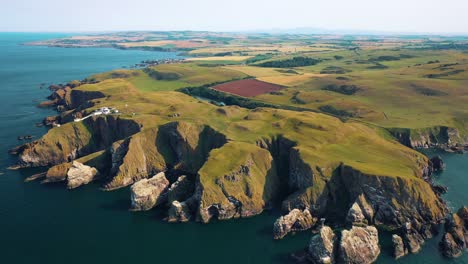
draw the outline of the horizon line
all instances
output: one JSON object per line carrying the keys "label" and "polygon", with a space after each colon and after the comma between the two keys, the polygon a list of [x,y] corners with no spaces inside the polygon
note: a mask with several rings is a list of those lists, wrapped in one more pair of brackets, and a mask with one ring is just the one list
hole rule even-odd
{"label": "horizon line", "polygon": [[0,33],[53,33],[74,34],[81,33],[85,34],[90,33],[103,33],[136,32],[197,32],[220,33],[252,34],[288,35],[350,35],[399,36],[409,36],[413,35],[418,36],[461,36],[468,37],[468,32],[426,32],[420,31],[416,32],[373,30],[347,29],[327,29],[307,27],[298,27],[294,28],[281,28],[261,29],[239,30],[229,30],[187,29],[127,29],[95,30],[0,30]]}

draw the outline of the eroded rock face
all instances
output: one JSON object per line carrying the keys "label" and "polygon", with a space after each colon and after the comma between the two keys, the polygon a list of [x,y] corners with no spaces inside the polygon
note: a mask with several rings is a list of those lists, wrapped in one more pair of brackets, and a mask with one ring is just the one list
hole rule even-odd
{"label": "eroded rock face", "polygon": [[[397,229],[403,226],[407,222],[419,223],[415,228],[417,232],[424,225],[431,223],[436,223],[444,219],[447,211],[447,207],[442,200],[432,189],[431,185],[422,179],[422,174],[414,177],[394,177],[378,176],[362,173],[346,165],[341,167],[340,174],[332,178],[327,184],[328,187],[321,196],[323,197],[321,204],[318,204],[319,208],[323,208],[336,211],[342,205],[337,201],[353,201],[365,205],[366,210],[361,209],[362,213],[371,220],[368,224],[377,225],[384,225],[392,229]],[[334,199],[329,199],[330,195]],[[348,210],[348,208],[343,208],[343,210]],[[322,213],[327,213],[324,209]]]}
{"label": "eroded rock face", "polygon": [[361,209],[361,208],[357,202],[355,202],[351,207],[348,212],[346,219],[347,223],[353,225],[367,225],[367,221]]}
{"label": "eroded rock face", "polygon": [[294,209],[286,215],[278,218],[274,224],[273,232],[274,234],[274,239],[280,239],[286,236],[289,232],[301,231],[306,230],[312,227],[316,222],[316,218],[313,218],[311,214],[308,209],[302,211],[298,209]]}
{"label": "eroded rock face", "polygon": [[68,170],[67,175],[67,188],[70,189],[76,188],[82,185],[88,184],[90,182],[95,179],[95,177],[99,174],[96,168],[95,168],[88,166],[76,161],[72,162],[72,167]]}
{"label": "eroded rock face", "polygon": [[432,157],[430,161],[431,161],[432,166],[433,170],[437,172],[437,171],[441,171],[445,170],[445,164],[441,157],[439,156],[435,156],[433,157]]}
{"label": "eroded rock face", "polygon": [[191,212],[190,207],[187,203],[188,202],[180,202],[176,200],[171,203],[168,212],[167,222],[186,222],[190,220],[191,216]]}
{"label": "eroded rock face", "polygon": [[177,181],[172,184],[168,190],[168,204],[170,205],[175,201],[184,201],[189,198],[193,194],[194,190],[194,183],[187,178],[187,176],[183,175],[178,178]]}
{"label": "eroded rock face", "polygon": [[339,251],[340,261],[344,263],[350,263],[363,264],[372,263],[376,260],[380,253],[379,241],[378,237],[378,233],[377,229],[373,226],[361,227],[354,226],[349,230],[343,230],[340,244]]}
{"label": "eroded rock face", "polygon": [[461,256],[463,252],[467,247],[468,243],[468,206],[463,206],[465,207],[460,208],[458,212],[454,214],[446,220],[445,227],[445,233],[440,243],[440,248],[442,253],[445,257],[454,258]]}
{"label": "eroded rock face", "polygon": [[[279,184],[279,178],[276,172],[274,160],[268,151],[252,144],[237,142],[230,142],[219,149],[213,151],[205,164],[199,172],[199,177],[197,177],[196,188],[194,196],[198,202],[197,216],[197,220],[207,223],[212,219],[222,220],[243,217],[241,218],[250,217],[259,214],[266,208],[270,206],[273,199],[278,194]],[[241,157],[234,159],[228,160],[224,157],[229,157],[234,150],[244,153]],[[213,175],[212,171],[220,171],[223,173]]]}
{"label": "eroded rock face", "polygon": [[420,251],[421,248],[425,241],[421,234],[416,230],[414,229],[413,225],[409,222],[407,222],[403,227],[403,232],[402,236],[405,243],[405,245],[409,251],[410,252],[414,254]]}
{"label": "eroded rock face", "polygon": [[393,255],[395,259],[398,259],[404,256],[409,253],[405,247],[403,240],[399,235],[393,234],[392,237],[392,241],[394,249]]}
{"label": "eroded rock face", "polygon": [[318,234],[317,234],[312,237],[308,247],[308,260],[315,264],[322,264],[335,263],[335,259],[334,257],[336,245],[336,237],[332,229],[327,226],[323,226],[320,230]]}
{"label": "eroded rock face", "polygon": [[149,179],[143,179],[133,184],[131,188],[131,203],[132,201],[131,210],[149,210],[154,207],[158,205],[167,201],[167,189],[169,186],[169,182],[166,178],[164,173],[162,172]]}

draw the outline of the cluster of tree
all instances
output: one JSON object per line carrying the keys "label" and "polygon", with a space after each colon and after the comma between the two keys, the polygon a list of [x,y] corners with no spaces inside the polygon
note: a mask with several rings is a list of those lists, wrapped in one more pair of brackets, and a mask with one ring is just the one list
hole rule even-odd
{"label": "cluster of tree", "polygon": [[282,60],[269,61],[258,64],[258,66],[264,67],[285,68],[298,67],[315,65],[321,61],[320,59],[316,59],[308,57],[294,57],[294,58]]}
{"label": "cluster of tree", "polygon": [[321,74],[344,74],[348,72],[350,72],[350,70],[345,69],[341,67],[335,66],[328,66],[320,71]]}
{"label": "cluster of tree", "polygon": [[269,53],[265,54],[260,54],[246,60],[247,65],[248,64],[252,64],[261,61],[271,59],[273,56],[273,54]]}
{"label": "cluster of tree", "polygon": [[447,72],[436,74],[429,74],[424,76],[424,77],[429,78],[437,78],[446,77],[452,75],[454,75],[465,71],[462,69],[457,69],[459,70],[455,70]]}
{"label": "cluster of tree", "polygon": [[344,85],[330,84],[322,88],[322,90],[325,90],[343,94],[346,95],[352,95],[356,93],[356,92],[360,90],[360,88],[355,85]]}
{"label": "cluster of tree", "polygon": [[164,72],[158,71],[152,68],[146,68],[142,70],[149,76],[154,79],[159,80],[165,80],[169,81],[176,80],[180,79],[181,75],[175,72]]}
{"label": "cluster of tree", "polygon": [[347,118],[355,116],[354,115],[354,114],[345,110],[338,109],[333,106],[329,105],[319,106],[319,110],[326,113],[339,117]]}
{"label": "cluster of tree", "polygon": [[231,52],[222,52],[218,53],[215,53],[214,56],[221,57],[227,56],[231,56],[234,54]]}
{"label": "cluster of tree", "polygon": [[297,104],[306,104],[306,102],[298,97],[299,93],[300,92],[295,92],[291,99],[290,100],[292,103]]}
{"label": "cluster of tree", "polygon": [[369,69],[386,69],[389,67],[380,63],[376,63],[373,65],[366,68]]}
{"label": "cluster of tree", "polygon": [[425,87],[413,85],[412,88],[417,92],[426,96],[441,96],[448,95],[448,94],[442,91],[437,90]]}

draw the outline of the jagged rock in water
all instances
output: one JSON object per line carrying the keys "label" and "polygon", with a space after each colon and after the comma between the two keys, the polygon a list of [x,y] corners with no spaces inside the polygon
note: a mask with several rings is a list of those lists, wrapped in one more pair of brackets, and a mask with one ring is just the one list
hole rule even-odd
{"label": "jagged rock in water", "polygon": [[444,256],[451,258],[455,258],[461,256],[463,252],[467,247],[468,243],[468,207],[464,206],[458,212],[454,214],[446,220],[445,227],[445,233],[440,243],[440,248]]}
{"label": "jagged rock in water", "polygon": [[194,189],[194,183],[187,178],[188,177],[184,175],[179,177],[178,177],[177,181],[172,184],[168,190],[168,204],[171,205],[173,201],[183,201],[189,198],[189,197],[193,195]]}
{"label": "jagged rock in water", "polygon": [[348,212],[346,219],[347,223],[351,224],[352,225],[367,225],[367,221],[361,209],[361,208],[357,202],[355,202],[351,207]]}
{"label": "jagged rock in water", "polygon": [[393,234],[392,237],[392,241],[394,249],[393,255],[395,259],[401,258],[402,257],[408,254],[408,250],[405,247],[403,240],[399,235],[395,234]]}
{"label": "jagged rock in water", "polygon": [[380,253],[379,241],[378,237],[378,233],[377,229],[373,226],[361,227],[354,226],[349,230],[343,230],[340,244],[339,251],[340,261],[344,263],[348,263],[365,264],[372,263],[376,260]]}
{"label": "jagged rock in water", "polygon": [[286,215],[279,218],[275,221],[273,231],[274,235],[274,239],[280,239],[286,236],[289,232],[301,231],[306,230],[312,227],[316,223],[316,218],[313,218],[311,214],[308,209],[302,211],[298,209],[294,209]]}
{"label": "jagged rock in water", "polygon": [[445,168],[445,164],[441,157],[439,156],[435,156],[430,159],[432,165],[433,171],[443,171]]}
{"label": "jagged rock in water", "polygon": [[312,237],[308,247],[308,260],[315,264],[322,264],[335,263],[334,257],[336,245],[336,237],[333,231],[330,227],[326,226],[322,226],[318,234],[317,234]]}
{"label": "jagged rock in water", "polygon": [[462,219],[464,223],[465,229],[468,229],[468,206],[464,206],[462,207],[458,210],[457,215]]}
{"label": "jagged rock in water", "polygon": [[95,168],[88,166],[76,161],[73,161],[72,166],[68,171],[67,174],[67,188],[70,189],[76,188],[82,185],[87,184],[93,180],[94,180],[97,175],[99,174],[96,168]]}
{"label": "jagged rock in water", "polygon": [[148,210],[158,205],[159,204],[164,203],[167,199],[167,190],[170,182],[166,179],[165,174],[162,172],[149,179],[143,179],[135,183],[131,187],[131,203],[132,201],[131,210]]}
{"label": "jagged rock in water", "polygon": [[168,211],[168,216],[166,220],[169,222],[186,222],[190,220],[191,216],[191,212],[190,207],[187,203],[188,202],[180,202],[176,200],[171,203],[171,204]]}
{"label": "jagged rock in water", "polygon": [[406,246],[411,253],[416,253],[420,251],[421,247],[424,243],[424,239],[421,235],[420,233],[415,230],[410,222],[407,222],[403,227],[403,232],[402,236]]}

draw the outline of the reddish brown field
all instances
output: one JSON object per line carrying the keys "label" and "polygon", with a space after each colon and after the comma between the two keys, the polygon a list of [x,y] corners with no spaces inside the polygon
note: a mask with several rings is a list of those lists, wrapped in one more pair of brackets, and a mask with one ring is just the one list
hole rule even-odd
{"label": "reddish brown field", "polygon": [[214,86],[213,88],[216,90],[225,92],[245,97],[253,97],[262,94],[277,91],[282,89],[283,87],[278,85],[261,81],[254,79],[245,79],[247,80],[242,80],[229,82]]}

